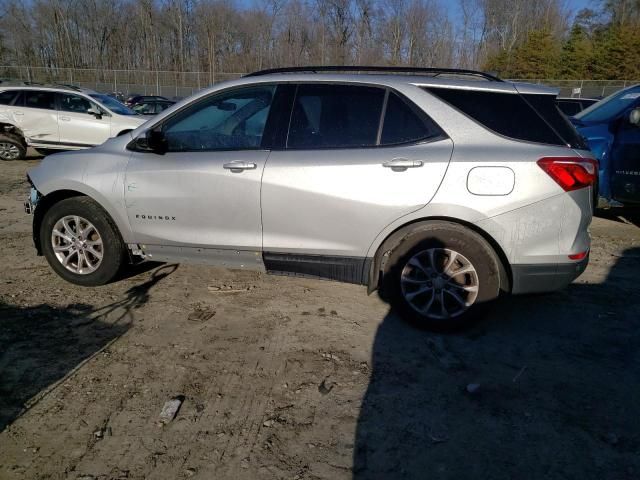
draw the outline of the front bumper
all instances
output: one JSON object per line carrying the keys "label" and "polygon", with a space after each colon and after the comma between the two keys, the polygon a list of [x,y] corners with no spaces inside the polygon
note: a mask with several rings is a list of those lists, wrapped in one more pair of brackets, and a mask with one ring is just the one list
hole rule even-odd
{"label": "front bumper", "polygon": [[36,206],[40,197],[40,193],[36,189],[32,187],[30,191],[29,197],[24,201],[24,205],[25,213],[30,214],[28,215],[34,214]]}
{"label": "front bumper", "polygon": [[559,290],[565,287],[584,272],[588,264],[589,256],[587,255],[584,259],[578,262],[557,264],[512,265],[513,283],[512,294],[518,294],[537,293],[554,291]]}

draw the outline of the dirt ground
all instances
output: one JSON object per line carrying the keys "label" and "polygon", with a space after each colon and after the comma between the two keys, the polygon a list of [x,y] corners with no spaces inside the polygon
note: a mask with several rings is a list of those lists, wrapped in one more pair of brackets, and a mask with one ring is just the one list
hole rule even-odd
{"label": "dirt ground", "polygon": [[[500,303],[485,321],[464,334],[440,336],[416,330],[401,322],[375,294],[368,297],[363,287],[188,265],[149,265],[117,283],[94,289],[77,287],[60,280],[31,246],[30,219],[21,209],[28,188],[24,173],[38,161],[0,162],[0,479],[388,479],[392,478],[465,479],[640,479],[640,287],[640,228],[614,219],[594,219],[592,260],[586,273],[565,291],[548,295],[511,298]],[[162,427],[158,417],[166,401],[181,394],[185,399],[175,419]],[[472,394],[466,390],[469,384],[480,385]]]}

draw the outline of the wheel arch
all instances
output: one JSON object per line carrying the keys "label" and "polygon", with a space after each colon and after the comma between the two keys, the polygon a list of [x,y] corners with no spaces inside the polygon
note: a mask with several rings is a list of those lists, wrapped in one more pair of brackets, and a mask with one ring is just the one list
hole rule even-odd
{"label": "wheel arch", "polygon": [[103,203],[97,200],[94,196],[82,191],[71,189],[58,189],[40,197],[38,200],[33,217],[32,232],[34,244],[38,255],[42,256],[42,245],[40,235],[40,228],[45,215],[52,206],[63,200],[74,197],[87,197],[94,201],[105,213],[116,228],[121,238],[126,245],[127,242],[124,234],[128,231],[123,230],[117,217],[105,207]]}
{"label": "wheel arch", "polygon": [[396,248],[407,235],[416,225],[421,223],[442,221],[456,224],[466,228],[480,235],[490,246],[496,255],[498,259],[500,274],[500,289],[505,292],[510,292],[512,287],[512,270],[510,264],[504,251],[497,241],[487,232],[473,223],[462,220],[458,218],[443,216],[432,216],[414,219],[400,226],[387,235],[387,236],[379,245],[372,259],[369,263],[369,271],[365,272],[366,286],[367,284],[369,294],[378,289],[381,281],[385,265],[385,261],[388,255],[384,255]]}
{"label": "wheel arch", "polygon": [[27,147],[26,137],[21,129],[15,125],[7,122],[0,121],[0,132],[7,133],[17,136],[21,140],[23,145]]}

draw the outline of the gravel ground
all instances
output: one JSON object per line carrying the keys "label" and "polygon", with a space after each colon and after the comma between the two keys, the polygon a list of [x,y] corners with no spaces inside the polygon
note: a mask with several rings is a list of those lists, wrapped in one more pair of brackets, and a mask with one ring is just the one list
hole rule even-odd
{"label": "gravel ground", "polygon": [[[444,479],[640,479],[640,291],[637,280],[640,264],[640,228],[616,219],[595,219],[591,229],[594,240],[591,262],[585,274],[566,290],[555,294],[504,299],[481,324],[462,334],[441,336],[418,331],[400,321],[383,301],[358,286],[196,266],[149,264],[116,283],[91,290],[62,282],[35,253],[30,236],[30,218],[21,212],[26,191],[25,172],[38,161],[0,162],[0,390],[0,479],[9,479],[366,479],[415,478]],[[174,420],[163,426],[159,416],[165,402],[177,396],[185,399]]]}

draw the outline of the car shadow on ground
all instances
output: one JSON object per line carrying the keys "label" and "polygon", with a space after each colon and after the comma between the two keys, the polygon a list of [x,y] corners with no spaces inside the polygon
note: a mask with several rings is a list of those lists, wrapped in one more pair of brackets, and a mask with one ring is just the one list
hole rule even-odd
{"label": "car shadow on ground", "polygon": [[63,308],[45,304],[25,307],[0,303],[0,432],[26,410],[36,403],[59,382],[73,372],[86,361],[109,345],[128,330],[135,315],[135,311],[149,301],[149,292],[158,282],[175,271],[178,265],[167,265],[155,270],[148,280],[129,289],[122,298],[105,306],[97,307],[85,304],[71,304]]}
{"label": "car shadow on ground", "polygon": [[353,479],[500,478],[536,479],[545,478],[619,479],[636,478],[640,475],[640,416],[636,415],[640,394],[638,371],[640,364],[640,300],[636,280],[640,262],[640,247],[625,251],[602,284],[572,284],[567,290],[553,294],[507,298],[499,303],[486,320],[463,335],[441,336],[415,330],[390,312],[378,328],[373,345],[371,378],[360,409],[354,446]]}

